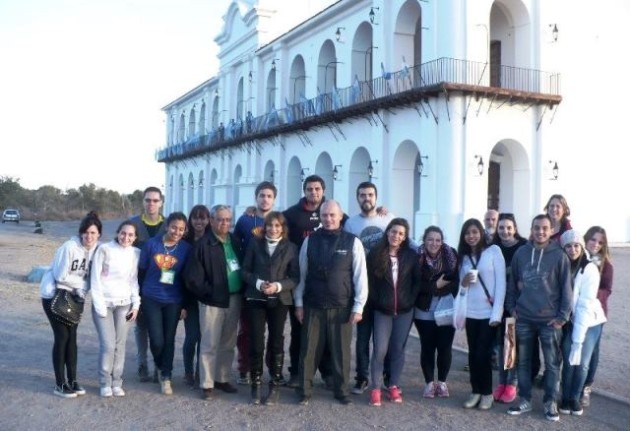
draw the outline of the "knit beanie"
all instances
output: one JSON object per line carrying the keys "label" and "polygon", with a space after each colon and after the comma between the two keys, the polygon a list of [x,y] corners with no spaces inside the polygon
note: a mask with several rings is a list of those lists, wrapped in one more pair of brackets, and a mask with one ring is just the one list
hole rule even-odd
{"label": "knit beanie", "polygon": [[583,250],[585,250],[585,243],[582,235],[575,229],[565,231],[560,238],[561,247],[563,248],[569,244],[576,243],[580,244]]}

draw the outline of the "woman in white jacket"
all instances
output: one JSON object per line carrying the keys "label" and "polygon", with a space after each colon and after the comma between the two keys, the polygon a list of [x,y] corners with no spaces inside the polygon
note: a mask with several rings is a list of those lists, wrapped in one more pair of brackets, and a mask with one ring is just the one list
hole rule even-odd
{"label": "woman in white jacket", "polygon": [[135,321],[140,305],[138,278],[138,265],[140,250],[133,246],[137,237],[136,226],[130,221],[125,221],[118,227],[116,239],[99,247],[94,256],[91,277],[91,287],[93,310],[92,316],[99,338],[100,345],[99,364],[99,373],[100,393],[101,397],[122,396],[126,395],[121,385],[125,358],[125,346],[130,322]]}
{"label": "woman in white jacket", "polygon": [[459,262],[460,296],[459,301],[466,301],[466,319],[465,326],[469,351],[468,359],[470,370],[471,395],[463,404],[464,408],[470,409],[476,407],[482,410],[489,410],[493,405],[492,384],[492,346],[496,336],[496,331],[502,319],[506,289],[506,268],[504,258],[499,246],[486,244],[483,226],[478,219],[469,219],[462,226],[458,248]]}
{"label": "woman in white jacket", "polygon": [[53,394],[63,398],[75,398],[79,395],[83,395],[87,392],[77,383],[77,332],[78,324],[71,324],[60,319],[50,310],[56,290],[65,290],[71,292],[75,296],[83,298],[89,287],[89,277],[90,263],[102,232],[102,224],[96,213],[90,212],[80,223],[79,236],[72,238],[63,244],[56,252],[50,269],[44,274],[40,287],[40,293],[44,310],[52,327],[54,338],[52,353],[52,359],[56,382]]}
{"label": "woman in white jacket", "polygon": [[562,400],[558,411],[563,414],[580,415],[584,412],[579,400],[588,372],[592,353],[606,321],[605,313],[597,297],[600,281],[600,274],[596,265],[590,261],[586,251],[583,237],[575,230],[567,230],[560,238],[561,244],[570,259],[573,279],[573,301],[571,321],[566,324],[563,329],[564,336],[562,346],[564,363],[562,373]]}

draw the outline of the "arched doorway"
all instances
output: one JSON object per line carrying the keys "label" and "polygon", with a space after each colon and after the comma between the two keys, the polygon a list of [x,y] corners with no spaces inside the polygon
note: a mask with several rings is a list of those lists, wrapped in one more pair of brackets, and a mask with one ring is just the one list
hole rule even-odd
{"label": "arched doorway", "polygon": [[349,215],[353,215],[359,213],[360,209],[356,200],[356,187],[362,182],[370,180],[368,173],[368,167],[370,163],[370,156],[368,151],[363,147],[358,147],[352,155],[349,168],[348,195],[348,206],[347,210]]}
{"label": "arched doorway", "polygon": [[317,159],[315,167],[315,174],[320,176],[324,180],[326,187],[325,196],[330,199],[335,199],[335,181],[333,177],[333,165],[332,160],[330,156],[327,152],[322,152]]}
{"label": "arched doorway", "polygon": [[531,205],[533,195],[530,184],[531,172],[528,155],[525,149],[518,141],[511,139],[503,139],[494,146],[491,153],[488,181],[488,202],[499,211],[513,213],[522,226],[527,226],[527,222],[531,215],[537,212]]}
{"label": "arched doorway", "polygon": [[286,206],[287,208],[295,204],[302,196],[302,186],[301,177],[302,165],[297,157],[292,157],[288,165],[286,188]]}
{"label": "arched doorway", "polygon": [[406,140],[399,145],[394,156],[390,176],[392,187],[389,192],[393,194],[390,200],[394,214],[407,219],[412,227],[412,232],[417,233],[417,228],[415,225],[415,213],[420,210],[420,198],[421,178],[418,174],[417,168],[420,158],[420,153],[414,141]]}

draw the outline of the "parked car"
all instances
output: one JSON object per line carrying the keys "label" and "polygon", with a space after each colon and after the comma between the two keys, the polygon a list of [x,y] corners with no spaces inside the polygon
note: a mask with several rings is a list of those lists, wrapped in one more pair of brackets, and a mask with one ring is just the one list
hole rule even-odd
{"label": "parked car", "polygon": [[19,224],[20,220],[20,214],[19,210],[15,209],[7,209],[3,210],[2,223],[9,222],[15,222]]}

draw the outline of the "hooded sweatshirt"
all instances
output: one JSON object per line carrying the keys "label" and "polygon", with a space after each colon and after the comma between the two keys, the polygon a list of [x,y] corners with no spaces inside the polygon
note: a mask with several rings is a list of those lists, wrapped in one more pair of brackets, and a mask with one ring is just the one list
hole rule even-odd
{"label": "hooded sweatshirt", "polygon": [[536,249],[531,240],[517,250],[512,260],[511,269],[512,275],[508,283],[506,303],[506,309],[512,314],[516,311],[517,319],[533,323],[541,323],[545,324],[555,319],[561,322],[568,321],[572,306],[572,291],[570,265],[569,259],[556,241],[550,241],[544,248]]}

